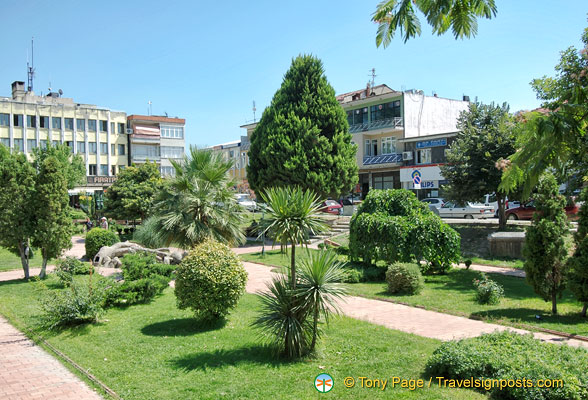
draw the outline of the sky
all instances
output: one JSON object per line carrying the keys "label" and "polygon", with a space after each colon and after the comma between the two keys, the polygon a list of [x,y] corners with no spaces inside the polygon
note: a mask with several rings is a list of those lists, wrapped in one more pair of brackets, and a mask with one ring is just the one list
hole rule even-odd
{"label": "sky", "polygon": [[507,102],[513,111],[536,108],[540,104],[529,84],[533,78],[553,75],[561,51],[570,46],[579,47],[582,31],[587,25],[588,2],[584,0],[497,0],[498,14],[491,20],[479,20],[478,35],[473,39],[455,40],[451,33],[435,37],[422,18],[423,35],[406,43],[397,36],[386,49],[375,46],[376,25],[370,18],[380,0],[282,1],[257,0],[249,2],[229,0],[221,2],[197,1],[91,1],[0,0],[0,51],[3,56],[0,65],[0,96],[11,96],[10,84],[16,80],[26,81],[26,64],[30,54],[30,40],[34,36],[35,93],[47,94],[49,86],[80,103],[94,104],[133,114],[148,114],[150,100],[153,114],[186,118],[186,143],[201,146],[212,145],[236,140],[247,132],[239,126],[253,121],[252,101],[256,102],[257,120],[271,101],[294,57],[300,54],[313,54],[322,60],[327,78],[338,94],[364,88],[374,67],[376,71],[375,84],[386,84],[396,90],[416,89],[443,97],[461,99],[464,94],[483,102]]}

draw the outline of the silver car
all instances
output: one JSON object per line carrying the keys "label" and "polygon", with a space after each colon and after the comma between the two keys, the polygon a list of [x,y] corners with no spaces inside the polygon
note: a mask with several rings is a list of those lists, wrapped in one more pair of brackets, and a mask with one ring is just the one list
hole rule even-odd
{"label": "silver car", "polygon": [[494,211],[493,207],[480,204],[470,203],[462,204],[452,201],[447,201],[439,210],[440,216],[443,218],[455,218],[478,219],[490,218],[494,216]]}

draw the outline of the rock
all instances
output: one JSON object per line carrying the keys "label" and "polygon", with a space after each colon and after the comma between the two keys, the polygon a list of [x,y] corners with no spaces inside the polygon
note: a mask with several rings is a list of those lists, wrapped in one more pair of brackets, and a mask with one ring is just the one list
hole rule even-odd
{"label": "rock", "polygon": [[147,248],[132,242],[126,241],[117,243],[111,246],[105,246],[100,249],[93,260],[93,265],[97,267],[114,268],[119,268],[122,264],[120,258],[127,254],[131,254],[139,252],[145,252],[155,254],[157,261],[161,263],[172,264],[179,264],[187,254],[187,252],[182,250],[166,248],[156,249]]}

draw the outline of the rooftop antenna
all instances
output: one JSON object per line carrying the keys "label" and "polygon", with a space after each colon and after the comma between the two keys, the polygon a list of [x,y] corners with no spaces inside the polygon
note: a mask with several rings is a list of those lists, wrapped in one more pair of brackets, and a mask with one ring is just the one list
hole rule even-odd
{"label": "rooftop antenna", "polygon": [[32,92],[33,90],[33,85],[34,71],[35,73],[34,66],[34,37],[32,37],[31,42],[31,61],[30,65],[27,59],[27,65],[28,85],[28,89],[27,87],[28,92]]}
{"label": "rooftop antenna", "polygon": [[254,100],[253,101],[253,105],[252,109],[254,118],[253,122],[255,123],[256,121],[256,104]]}
{"label": "rooftop antenna", "polygon": [[375,85],[375,77],[377,76],[375,72],[376,71],[375,68],[372,68],[371,71],[371,84],[372,92]]}
{"label": "rooftop antenna", "polygon": [[150,101],[148,101],[148,115],[151,116],[152,114],[152,102]]}

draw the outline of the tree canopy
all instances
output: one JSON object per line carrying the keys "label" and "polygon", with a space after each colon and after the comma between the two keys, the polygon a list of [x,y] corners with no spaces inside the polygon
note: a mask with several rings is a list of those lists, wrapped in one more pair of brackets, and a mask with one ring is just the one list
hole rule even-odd
{"label": "tree canopy", "polygon": [[421,34],[421,25],[418,12],[423,14],[427,22],[432,28],[434,34],[441,35],[451,30],[456,39],[461,38],[469,38],[476,35],[478,27],[477,18],[483,18],[490,19],[496,15],[497,11],[495,0],[385,0],[378,4],[377,8],[372,17],[372,21],[378,23],[376,42],[377,46],[387,47],[398,30],[405,42]]}
{"label": "tree canopy", "polygon": [[348,192],[357,181],[358,169],[355,158],[356,148],[351,142],[346,115],[336,98],[334,90],[325,77],[322,62],[317,58],[306,54],[293,59],[290,69],[286,72],[281,86],[275,94],[270,105],[265,111],[251,138],[251,145],[249,153],[250,164],[247,168],[247,174],[251,187],[259,194],[269,187],[297,185],[304,189],[311,189],[323,197],[330,196],[335,197]]}
{"label": "tree canopy", "polygon": [[124,169],[119,173],[116,181],[105,193],[105,214],[113,218],[130,220],[139,219],[145,219],[149,211],[153,204],[154,197],[161,188],[163,183],[159,169],[155,163],[147,162],[138,166],[134,165]]}
{"label": "tree canopy", "polygon": [[501,226],[505,225],[504,207],[505,195],[498,190],[502,177],[502,170],[500,162],[516,152],[515,144],[514,123],[506,103],[501,106],[490,104],[472,103],[467,111],[461,113],[457,125],[459,132],[447,153],[447,164],[441,167],[442,174],[450,182],[446,189],[448,193],[447,197],[461,202],[468,201],[479,201],[485,194],[496,193],[499,206],[499,214]]}
{"label": "tree canopy", "polygon": [[62,144],[58,144],[54,146],[49,143],[43,148],[38,147],[33,149],[33,166],[39,172],[45,159],[49,157],[54,157],[59,164],[62,171],[66,179],[67,187],[68,189],[72,189],[79,184],[83,184],[86,176],[86,171],[83,158],[78,154],[73,154],[71,149],[69,146]]}

